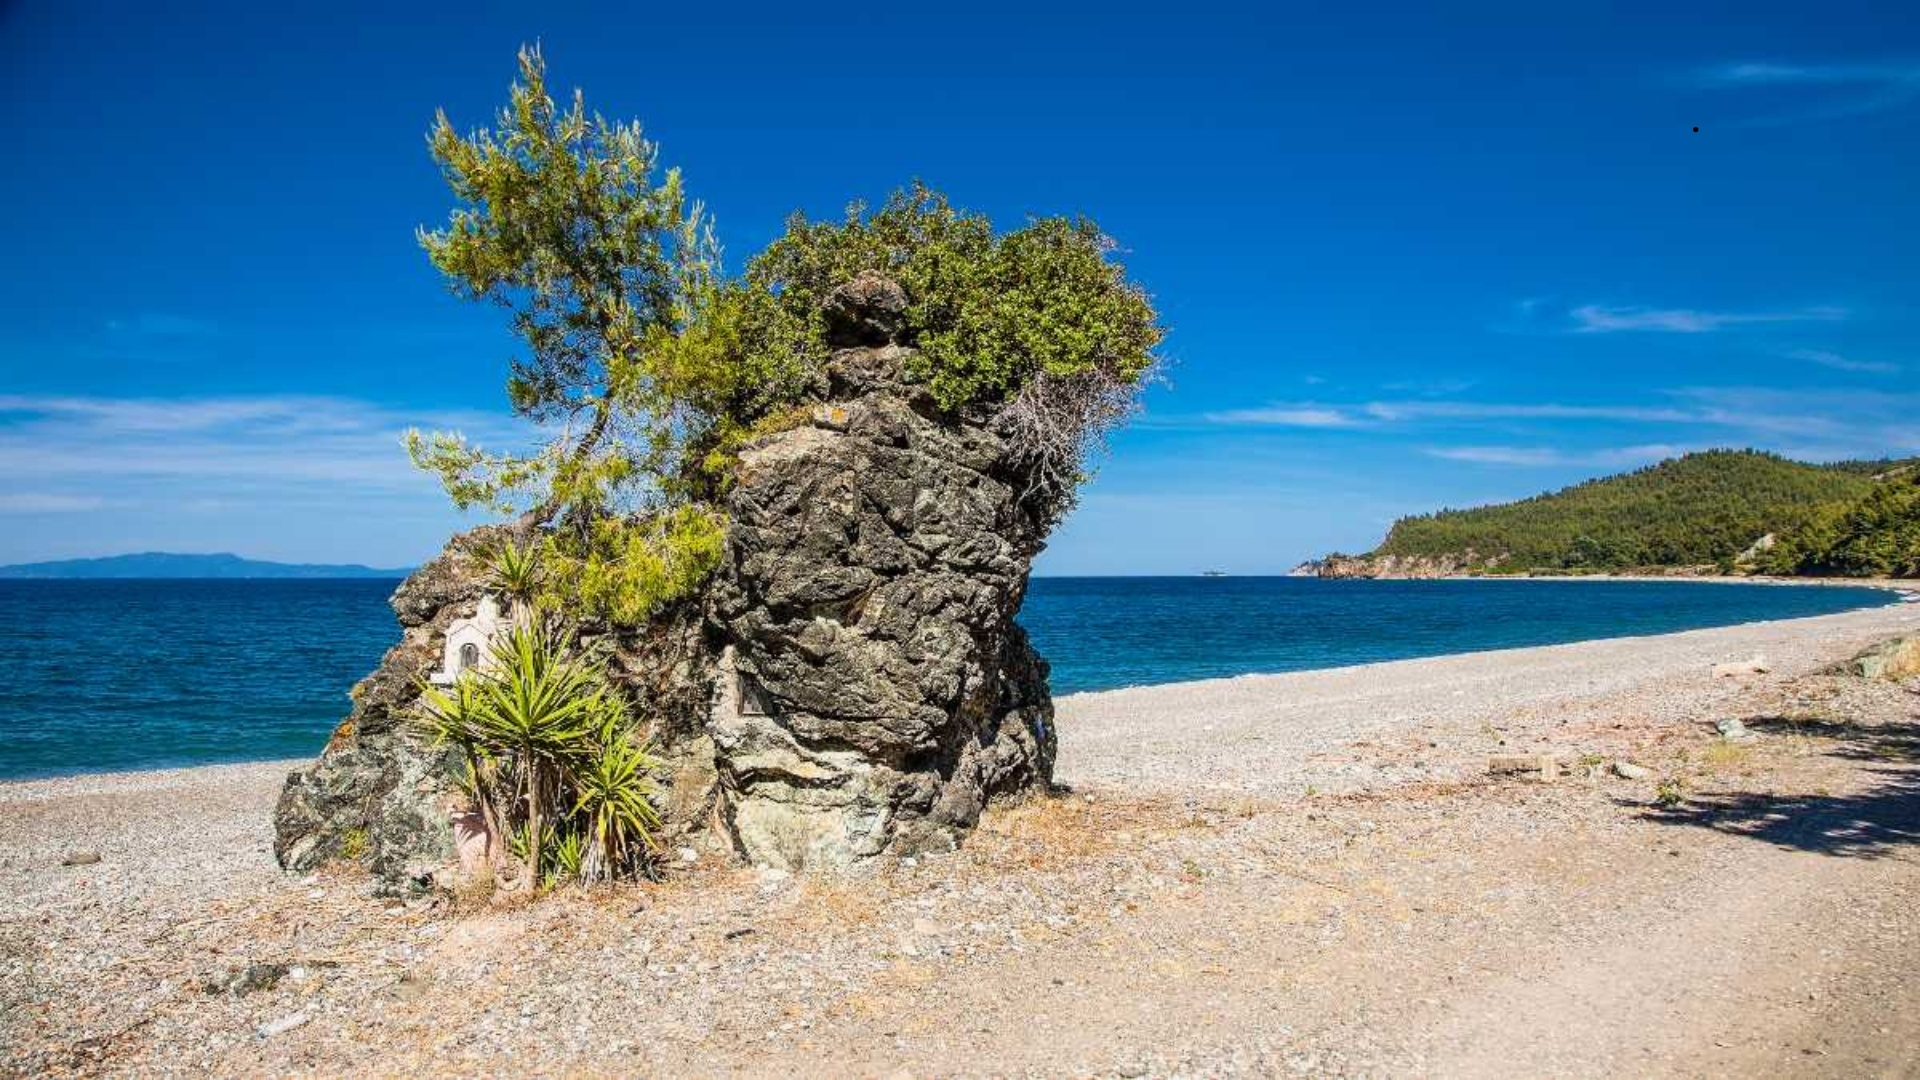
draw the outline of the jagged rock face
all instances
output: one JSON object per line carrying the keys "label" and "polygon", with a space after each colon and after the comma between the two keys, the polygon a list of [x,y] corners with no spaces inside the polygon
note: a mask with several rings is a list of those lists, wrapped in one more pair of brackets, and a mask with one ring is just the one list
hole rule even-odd
{"label": "jagged rock face", "polygon": [[440,663],[442,639],[450,622],[473,614],[483,592],[473,555],[498,539],[501,528],[484,528],[456,537],[444,552],[405,580],[390,600],[402,630],[402,640],[387,652],[378,668],[352,689],[352,713],[338,726],[318,761],[289,775],[275,810],[275,853],[283,868],[302,870],[363,851],[377,877],[400,882],[427,873],[454,854],[449,816],[451,764],[409,736],[405,728],[424,679]]}
{"label": "jagged rock face", "polygon": [[1423,579],[1452,577],[1495,569],[1504,561],[1504,557],[1481,558],[1469,551],[1461,555],[1423,556],[1347,556],[1331,555],[1312,564],[1317,577],[1338,579],[1361,578],[1396,579]]}
{"label": "jagged rock face", "polygon": [[994,795],[1044,785],[1050,777],[1055,744],[1045,668],[1014,621],[1044,528],[1018,500],[1017,478],[1002,474],[1006,448],[986,424],[939,419],[900,376],[909,351],[881,345],[843,350],[834,357],[832,400],[814,410],[813,424],[774,437],[745,452],[729,502],[728,560],[714,586],[713,623],[723,648],[720,689],[710,722],[722,784],[722,809],[735,843],[750,861],[791,868],[847,865],[866,856],[953,847]]}
{"label": "jagged rock face", "polygon": [[[339,725],[317,762],[290,773],[275,810],[275,853],[283,868],[303,871],[341,857],[363,857],[376,878],[391,890],[418,886],[455,858],[452,816],[462,803],[451,782],[458,764],[453,755],[436,753],[408,728],[426,678],[440,665],[447,626],[474,614],[485,591],[482,555],[509,535],[507,527],[487,526],[455,537],[443,552],[405,581],[390,600],[402,629],[401,641],[389,650],[379,667],[352,690],[353,712]],[[604,656],[610,673],[633,699],[637,714],[650,720],[663,756],[673,766],[663,818],[669,840],[703,829],[711,818],[717,782],[705,722],[714,677],[701,604],[680,605],[640,631],[618,636],[582,637],[581,646]]]}
{"label": "jagged rock face", "polygon": [[[866,274],[834,292],[827,321],[838,345],[810,424],[764,438],[743,453],[728,503],[726,558],[706,590],[636,631],[582,637],[630,696],[671,768],[663,814],[669,844],[706,837],[755,863],[793,869],[840,869],[877,855],[951,849],[973,827],[988,800],[1044,787],[1051,778],[1056,743],[1046,667],[1014,620],[1049,522],[1020,496],[1027,488],[988,412],[942,414],[906,374],[914,352],[894,342],[904,322],[905,296],[886,278]],[[499,543],[505,526],[465,533],[403,585],[391,600],[404,632],[379,669],[354,689],[355,707],[316,764],[291,773],[276,812],[276,851],[283,866],[301,870],[364,848],[372,870],[392,888],[418,882],[454,858],[452,760],[433,754],[405,729],[423,679],[438,665],[448,624],[473,614],[484,591],[478,554]]]}

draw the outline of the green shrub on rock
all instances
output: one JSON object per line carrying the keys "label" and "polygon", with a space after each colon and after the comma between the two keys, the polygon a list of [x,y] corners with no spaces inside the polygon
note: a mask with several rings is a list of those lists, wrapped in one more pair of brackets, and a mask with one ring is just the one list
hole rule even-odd
{"label": "green shrub on rock", "polygon": [[441,113],[428,143],[458,203],[444,227],[420,230],[419,239],[455,294],[503,307],[525,351],[508,365],[507,398],[515,413],[540,426],[546,438],[523,452],[481,448],[456,433],[408,432],[407,447],[417,464],[439,477],[456,506],[522,514],[523,525],[553,528],[542,552],[550,572],[541,590],[564,608],[630,626],[694,590],[717,562],[721,503],[738,450],[824,393],[835,291],[866,274],[880,274],[905,300],[887,337],[909,347],[907,375],[923,383],[940,407],[997,409],[1018,465],[1053,517],[1070,505],[1089,446],[1129,412],[1162,335],[1149,297],[1128,279],[1111,243],[1089,219],[1042,218],[1005,234],[922,185],[896,193],[872,214],[856,203],[839,223],[790,219],[788,230],[734,279],[723,277],[712,222],[635,123],[617,124],[587,110],[579,92],[563,106],[547,92],[545,64],[537,49],[521,50],[520,75],[494,125],[463,134]]}
{"label": "green shrub on rock", "polygon": [[499,855],[501,843],[519,864],[522,887],[565,880],[598,881],[644,869],[658,818],[652,800],[659,794],[654,774],[661,768],[617,691],[607,686],[601,672],[581,659],[566,638],[548,628],[524,624],[511,630],[496,643],[489,665],[463,672],[448,690],[426,687],[414,729],[437,745],[455,748],[466,766],[460,784],[487,824],[492,855]]}
{"label": "green shrub on rock", "polygon": [[870,214],[856,202],[840,223],[815,223],[795,215],[786,232],[748,265],[748,283],[777,298],[781,316],[805,331],[777,336],[787,342],[798,336],[812,366],[824,365],[827,349],[827,314],[832,290],[868,271],[880,273],[903,287],[907,303],[899,336],[918,349],[911,366],[945,409],[1005,400],[1037,377],[1097,376],[1128,386],[1138,383],[1151,365],[1161,334],[1150,300],[1112,256],[1114,245],[1089,219],[1044,218],[999,236],[984,216],[953,208],[945,197],[916,182]]}

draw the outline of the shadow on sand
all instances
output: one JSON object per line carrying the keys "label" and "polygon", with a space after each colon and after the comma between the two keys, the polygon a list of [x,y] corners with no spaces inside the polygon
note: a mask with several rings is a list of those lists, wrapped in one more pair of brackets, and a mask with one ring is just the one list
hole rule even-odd
{"label": "shadow on sand", "polygon": [[1768,736],[1796,735],[1820,741],[1829,756],[1871,763],[1876,783],[1867,791],[1850,795],[1743,793],[1726,794],[1704,793],[1676,807],[1646,810],[1644,818],[1663,824],[1703,828],[1762,841],[1779,847],[1841,857],[1880,858],[1896,855],[1903,846],[1920,845],[1920,723],[1863,724],[1757,717],[1743,720],[1747,727]]}

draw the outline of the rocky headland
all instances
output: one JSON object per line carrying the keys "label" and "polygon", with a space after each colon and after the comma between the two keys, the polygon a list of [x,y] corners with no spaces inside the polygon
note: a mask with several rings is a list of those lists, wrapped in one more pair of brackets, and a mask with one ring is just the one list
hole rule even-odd
{"label": "rocky headland", "polygon": [[[1043,790],[1051,778],[1056,742],[1046,666],[1013,620],[1053,514],[992,409],[942,410],[908,374],[915,350],[900,340],[905,296],[891,280],[866,274],[833,293],[829,301],[832,353],[820,397],[789,426],[745,446],[726,497],[725,556],[705,587],[634,630],[587,626],[582,642],[607,657],[611,680],[631,698],[670,768],[663,807],[665,845],[723,849],[753,864],[789,869],[841,868],[878,855],[953,849],[992,799]],[[361,858],[392,888],[424,886],[455,857],[453,762],[414,733],[410,725],[450,624],[473,616],[488,591],[482,554],[512,531],[501,525],[464,534],[406,581],[392,598],[402,638],[353,693],[354,707],[317,762],[289,776],[275,814],[276,852],[287,869],[305,871],[342,856]]]}

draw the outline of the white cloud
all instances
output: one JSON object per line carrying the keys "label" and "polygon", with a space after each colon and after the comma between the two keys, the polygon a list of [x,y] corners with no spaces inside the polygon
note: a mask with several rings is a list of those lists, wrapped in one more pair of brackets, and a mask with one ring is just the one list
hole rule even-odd
{"label": "white cloud", "polygon": [[208,498],[238,489],[287,495],[305,490],[336,498],[375,493],[417,493],[430,498],[435,484],[412,468],[399,443],[408,426],[465,429],[484,440],[512,444],[526,437],[499,416],[475,413],[409,413],[348,399],[309,397],[154,399],[0,395],[0,476],[60,477],[111,496],[146,492],[157,484],[184,498]]}
{"label": "white cloud", "polygon": [[42,514],[81,513],[101,509],[107,505],[106,500],[98,496],[39,492],[19,492],[15,493],[0,493],[0,514]]}
{"label": "white cloud", "polygon": [[[1202,418],[1208,427],[1348,429],[1387,438],[1415,433],[1429,439],[1457,433],[1470,441],[1461,446],[1436,446],[1435,457],[1513,464],[1630,464],[1656,459],[1674,448],[1660,439],[1682,439],[1687,447],[1734,446],[1802,450],[1812,460],[1920,452],[1920,394],[1828,388],[1691,387],[1656,392],[1659,400],[1649,403],[1499,402],[1423,399],[1401,399],[1346,403],[1278,404],[1264,408],[1209,413]],[[1614,450],[1561,453],[1532,445],[1478,441],[1487,437],[1541,439],[1550,447],[1567,425],[1576,423],[1624,431],[1648,440]]]}
{"label": "white cloud", "polygon": [[1262,408],[1225,411],[1205,414],[1207,423],[1232,426],[1265,426],[1315,428],[1349,428],[1362,426],[1367,420],[1336,408],[1307,405],[1276,405]]}
{"label": "white cloud", "polygon": [[1434,447],[1425,449],[1426,454],[1436,458],[1467,463],[1525,467],[1593,466],[1618,468],[1650,464],[1683,454],[1694,448],[1660,444],[1580,451],[1569,451],[1546,447],[1484,446]]}
{"label": "white cloud", "polygon": [[1418,400],[1414,401],[1375,401],[1361,407],[1368,416],[1384,421],[1456,420],[1582,420],[1636,423],[1686,423],[1696,419],[1695,415],[1685,410],[1668,407],[1627,405],[1591,405],[1548,402],[1538,403],[1505,403]]}
{"label": "white cloud", "polygon": [[1790,358],[1803,360],[1836,370],[1858,373],[1885,374],[1897,374],[1902,370],[1899,365],[1886,362],[1853,359],[1828,350],[1810,349],[1793,350],[1787,354]]}
{"label": "white cloud", "polygon": [[1791,64],[1765,62],[1740,62],[1715,66],[1696,73],[1695,83],[1709,89],[1735,91],[1760,89],[1795,90],[1816,95],[1813,103],[1790,110],[1753,117],[1741,122],[1743,126],[1772,126],[1872,114],[1902,108],[1920,101],[1920,64],[1908,62],[1887,63]]}
{"label": "white cloud", "polygon": [[1848,313],[1842,308],[1823,306],[1776,312],[1725,312],[1688,309],[1660,309],[1641,307],[1618,307],[1590,304],[1575,308],[1570,312],[1576,333],[1607,333],[1627,331],[1642,331],[1676,333],[1707,333],[1734,327],[1815,321],[1826,322],[1844,320]]}

